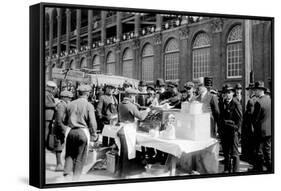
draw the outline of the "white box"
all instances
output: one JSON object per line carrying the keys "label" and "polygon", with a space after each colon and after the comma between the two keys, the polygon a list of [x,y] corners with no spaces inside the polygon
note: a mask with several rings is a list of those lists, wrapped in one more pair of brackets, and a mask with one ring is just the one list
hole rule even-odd
{"label": "white box", "polygon": [[175,113],[176,121],[176,138],[183,139],[193,140],[197,141],[210,139],[211,138],[210,131],[210,113],[195,114],[191,114],[180,112],[179,113]]}

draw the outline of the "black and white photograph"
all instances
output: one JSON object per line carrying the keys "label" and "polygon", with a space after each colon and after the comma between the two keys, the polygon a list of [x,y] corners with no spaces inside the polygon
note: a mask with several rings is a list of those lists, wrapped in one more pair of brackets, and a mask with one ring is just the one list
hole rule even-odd
{"label": "black and white photograph", "polygon": [[122,180],[131,181],[169,180],[180,178],[212,177],[263,174],[274,174],[274,157],[273,142],[274,125],[273,120],[274,80],[273,33],[274,21],[272,17],[245,16],[173,11],[85,6],[74,5],[46,4],[43,8],[43,46],[41,64],[44,79],[40,86],[43,91],[43,120],[41,130],[43,157],[43,174],[45,185],[88,182],[117,183]]}

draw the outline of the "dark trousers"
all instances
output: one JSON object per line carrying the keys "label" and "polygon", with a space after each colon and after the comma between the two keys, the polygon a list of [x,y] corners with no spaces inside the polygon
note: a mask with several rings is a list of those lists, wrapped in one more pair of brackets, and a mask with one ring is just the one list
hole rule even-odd
{"label": "dark trousers", "polygon": [[272,171],[271,151],[271,136],[267,136],[265,137],[261,137],[257,138],[256,153],[256,160],[254,165],[254,169],[258,171],[264,171],[264,167],[266,167],[266,170],[270,172]]}
{"label": "dark trousers", "polygon": [[239,172],[239,165],[240,161],[239,154],[238,146],[239,144],[238,137],[238,133],[236,132],[230,133],[232,132],[227,132],[223,134],[222,139],[222,147],[225,160],[224,161],[224,170],[230,172]]}
{"label": "dark trousers", "polygon": [[81,175],[83,167],[85,163],[87,155],[87,138],[85,134],[82,129],[78,128],[73,128],[75,129],[71,129],[67,137],[66,144],[65,164],[64,171],[64,175],[69,175],[73,174],[73,176],[77,178]]}

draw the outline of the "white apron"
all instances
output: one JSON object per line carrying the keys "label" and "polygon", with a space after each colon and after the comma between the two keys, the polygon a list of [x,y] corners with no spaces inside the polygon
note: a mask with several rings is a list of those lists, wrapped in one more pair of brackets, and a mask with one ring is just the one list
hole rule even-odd
{"label": "white apron", "polygon": [[136,156],[136,131],[137,127],[136,123],[121,123],[121,124],[123,127],[123,129],[125,137],[127,147],[128,151],[128,159],[134,159]]}

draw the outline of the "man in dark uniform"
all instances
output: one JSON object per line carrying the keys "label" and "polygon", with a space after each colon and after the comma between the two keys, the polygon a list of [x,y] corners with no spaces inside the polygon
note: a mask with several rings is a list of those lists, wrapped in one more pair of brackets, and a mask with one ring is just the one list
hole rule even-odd
{"label": "man in dark uniform", "polygon": [[63,171],[63,168],[61,159],[61,155],[65,138],[65,134],[68,127],[64,124],[65,122],[65,118],[67,105],[71,100],[73,96],[72,92],[65,90],[60,93],[61,100],[57,105],[57,110],[55,114],[55,122],[54,129],[55,141],[55,145],[54,150],[56,154],[56,171]]}
{"label": "man in dark uniform", "polygon": [[66,140],[66,148],[65,161],[64,174],[65,176],[72,175],[74,179],[78,179],[82,172],[83,168],[88,152],[88,146],[91,145],[98,140],[98,136],[96,133],[96,127],[97,129],[95,114],[95,110],[92,104],[88,102],[88,98],[90,93],[91,87],[87,85],[80,85],[77,90],[78,91],[79,99],[75,100],[68,104],[66,114],[67,125],[71,128]]}
{"label": "man in dark uniform", "polygon": [[243,117],[243,122],[241,132],[241,142],[242,154],[241,159],[243,156],[243,160],[245,160],[251,164],[253,164],[254,156],[255,143],[254,132],[253,118],[254,106],[256,99],[256,95],[255,97],[252,87],[253,89],[254,84],[252,83],[250,83],[248,87],[246,89],[248,92],[249,99],[246,105],[246,108]]}
{"label": "man in dark uniform", "polygon": [[56,108],[57,103],[56,102],[54,96],[55,95],[57,86],[55,82],[51,81],[49,81],[46,83],[45,100],[45,142],[47,142],[48,135],[50,130],[51,130],[53,121],[54,119],[54,115]]}
{"label": "man in dark uniform", "polygon": [[219,116],[220,112],[219,109],[218,98],[209,92],[208,91],[206,87],[201,83],[199,83],[198,86],[198,94],[199,94],[196,99],[196,100],[202,103],[203,104],[202,109],[204,113],[210,113],[211,133],[211,137],[217,138],[217,133],[216,124],[218,124]]}
{"label": "man in dark uniform", "polygon": [[[117,110],[118,102],[116,98],[113,94],[115,90],[115,86],[111,85],[107,85],[105,89],[105,94],[101,96],[100,95],[99,101],[97,107],[98,124],[98,128],[101,132],[103,129],[104,125],[109,124],[110,124],[111,121],[117,118],[118,118],[118,114]],[[103,138],[103,144],[106,146],[108,142],[108,139],[104,137]]]}
{"label": "man in dark uniform", "polygon": [[221,124],[219,127],[220,128],[221,136],[221,140],[224,156],[224,172],[239,172],[239,165],[240,161],[238,147],[239,142],[238,141],[238,135],[240,132],[240,130],[242,122],[242,108],[240,103],[235,99],[233,99],[234,92],[234,88],[232,87],[228,84],[227,83],[224,87],[223,91],[225,94],[225,98],[222,110],[220,114]]}
{"label": "man in dark uniform", "polygon": [[254,86],[255,94],[257,98],[254,107],[253,120],[255,137],[257,142],[256,155],[257,153],[256,160],[256,161],[254,165],[254,169],[260,172],[265,170],[264,167],[266,168],[266,171],[270,172],[272,171],[271,154],[271,119],[272,121],[271,114],[271,99],[263,93],[267,90],[264,86],[264,82],[262,81],[257,81]]}

